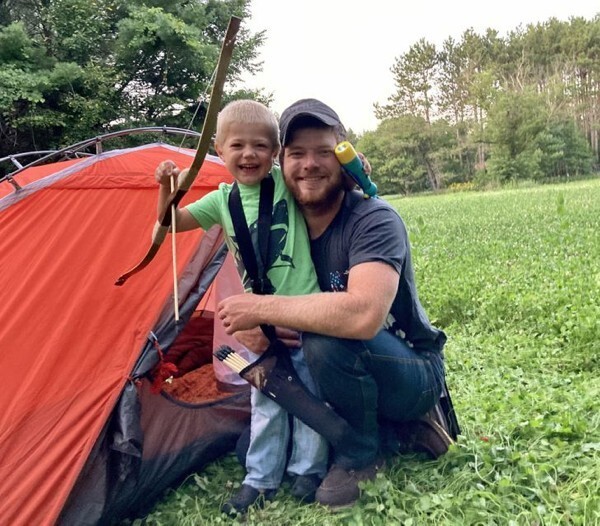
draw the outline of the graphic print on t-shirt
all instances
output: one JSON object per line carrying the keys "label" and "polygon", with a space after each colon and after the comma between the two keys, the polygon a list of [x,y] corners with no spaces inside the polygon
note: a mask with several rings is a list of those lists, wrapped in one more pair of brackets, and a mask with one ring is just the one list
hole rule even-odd
{"label": "graphic print on t-shirt", "polygon": [[[274,204],[273,208],[270,233],[269,238],[269,247],[266,265],[267,271],[273,268],[288,266],[295,268],[292,256],[283,253],[286,246],[289,227],[289,219],[288,206],[286,200],[281,200]],[[258,220],[249,225],[249,230],[254,250],[258,255],[258,234],[257,230]],[[237,240],[234,235],[232,239],[237,248],[239,246]]]}
{"label": "graphic print on t-shirt", "polygon": [[329,276],[329,280],[330,290],[334,292],[342,292],[346,290],[349,271],[347,270],[343,272],[337,271],[330,272]]}

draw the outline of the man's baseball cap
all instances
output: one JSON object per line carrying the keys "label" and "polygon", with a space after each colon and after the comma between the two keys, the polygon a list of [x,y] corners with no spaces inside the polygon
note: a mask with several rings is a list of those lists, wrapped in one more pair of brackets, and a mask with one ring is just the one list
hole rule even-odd
{"label": "man's baseball cap", "polygon": [[309,98],[299,100],[291,105],[283,111],[279,120],[280,138],[282,146],[286,145],[290,138],[288,131],[292,130],[291,126],[296,119],[302,117],[314,117],[325,124],[339,129],[345,134],[345,129],[336,112],[324,103],[316,99]]}

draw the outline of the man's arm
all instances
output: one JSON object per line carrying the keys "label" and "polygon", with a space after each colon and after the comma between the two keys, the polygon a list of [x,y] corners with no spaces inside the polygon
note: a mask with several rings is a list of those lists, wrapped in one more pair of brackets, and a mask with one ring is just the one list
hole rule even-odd
{"label": "man's arm", "polygon": [[318,333],[335,337],[364,340],[373,338],[381,328],[386,319],[396,294],[399,282],[398,272],[391,266],[382,262],[365,262],[350,268],[346,292],[319,293],[300,296],[259,296],[251,294],[238,295],[227,298],[219,303],[218,314],[223,321],[227,333],[232,334],[237,331],[249,329],[264,324],[287,327],[295,330]]}
{"label": "man's arm", "polygon": [[[168,160],[160,163],[155,170],[155,178],[159,184],[159,192],[157,206],[157,218],[161,217],[167,205],[167,200],[171,193],[171,181],[173,177],[177,183],[177,178],[180,172],[180,170],[174,162]],[[175,220],[176,230],[179,232],[200,228],[198,223],[187,209],[183,209],[177,208],[175,212]]]}

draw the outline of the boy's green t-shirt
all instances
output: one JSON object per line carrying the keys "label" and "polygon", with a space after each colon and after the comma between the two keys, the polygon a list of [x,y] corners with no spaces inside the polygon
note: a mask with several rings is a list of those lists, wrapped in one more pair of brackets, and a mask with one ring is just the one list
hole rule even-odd
{"label": "boy's green t-shirt", "polygon": [[[272,174],[274,181],[274,197],[269,248],[269,257],[267,274],[278,295],[299,295],[320,292],[316,274],[311,257],[309,239],[305,221],[293,197],[285,185],[281,171],[278,167],[273,167]],[[236,240],[228,205],[229,195],[232,188],[231,184],[221,183],[219,188],[186,207],[202,228],[207,230],[216,224],[223,226],[227,245],[234,258],[246,290],[250,290],[249,279],[246,274]],[[257,235],[256,231],[260,193],[260,184],[249,186],[238,183],[244,213],[250,232],[255,252],[257,252]]]}

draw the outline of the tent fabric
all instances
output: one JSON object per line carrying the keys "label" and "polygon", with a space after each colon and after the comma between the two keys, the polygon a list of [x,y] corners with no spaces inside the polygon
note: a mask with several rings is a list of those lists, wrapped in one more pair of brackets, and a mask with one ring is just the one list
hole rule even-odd
{"label": "tent fabric", "polygon": [[[174,399],[163,392],[161,397],[150,393],[147,380],[140,378],[158,362],[154,339],[164,346],[166,360],[184,342],[189,354],[194,354],[197,360],[197,367],[211,363],[213,349],[221,343],[215,338],[208,346],[205,337],[213,331],[209,324],[201,327],[191,321],[199,315],[215,314],[200,308],[199,300],[224,279],[241,284],[232,262],[226,265],[222,264],[227,255],[220,230],[211,229],[204,237],[202,245],[186,269],[181,281],[185,281],[185,274],[196,276],[191,286],[181,287],[186,297],[180,310],[182,323],[173,323],[172,305],[166,305],[160,318],[132,372],[132,377],[121,394],[118,404],[93,450],[58,520],[61,526],[114,525],[124,517],[134,518],[145,514],[165,489],[181,482],[183,478],[219,456],[233,449],[239,436],[249,423],[249,389],[247,383],[243,387],[227,386],[228,394],[220,395],[217,400],[199,402],[192,404]],[[202,248],[220,246],[213,255]],[[220,379],[215,370],[215,380]]]}
{"label": "tent fabric", "polygon": [[[0,401],[0,524],[22,525],[55,523],[76,481],[107,424],[151,331],[158,321],[172,293],[170,245],[167,241],[151,264],[121,287],[114,286],[116,278],[139,261],[149,246],[156,217],[157,188],[152,173],[159,162],[169,157],[182,166],[190,165],[194,151],[157,144],[132,149],[112,151],[55,168],[39,167],[23,190],[0,196],[0,315],[0,370],[4,379]],[[211,157],[204,162],[199,175],[182,204],[198,198],[221,183],[232,179],[219,159]],[[181,273],[200,246],[202,230],[177,234],[178,268]],[[21,173],[24,180],[28,177],[27,170]]]}
{"label": "tent fabric", "polygon": [[[81,162],[86,158],[78,158],[59,162],[32,167],[24,170],[18,173],[14,176],[14,181],[21,187],[25,187],[31,183],[61,171],[71,166]],[[0,199],[15,192],[15,187],[6,180],[0,181]]]}
{"label": "tent fabric", "polygon": [[134,518],[146,514],[166,488],[181,482],[191,472],[200,471],[207,463],[234,449],[238,437],[248,422],[249,391],[236,393],[221,401],[195,405],[176,403],[166,394],[151,394],[148,380],[142,380],[138,388],[141,407],[142,425],[146,436],[151,438],[144,441],[144,451],[133,477],[119,478],[105,468],[110,465],[111,452],[105,440],[100,440],[92,455],[93,462],[86,464],[86,470],[70,496],[58,522],[62,526],[78,526],[119,524],[120,519],[127,517]]}

